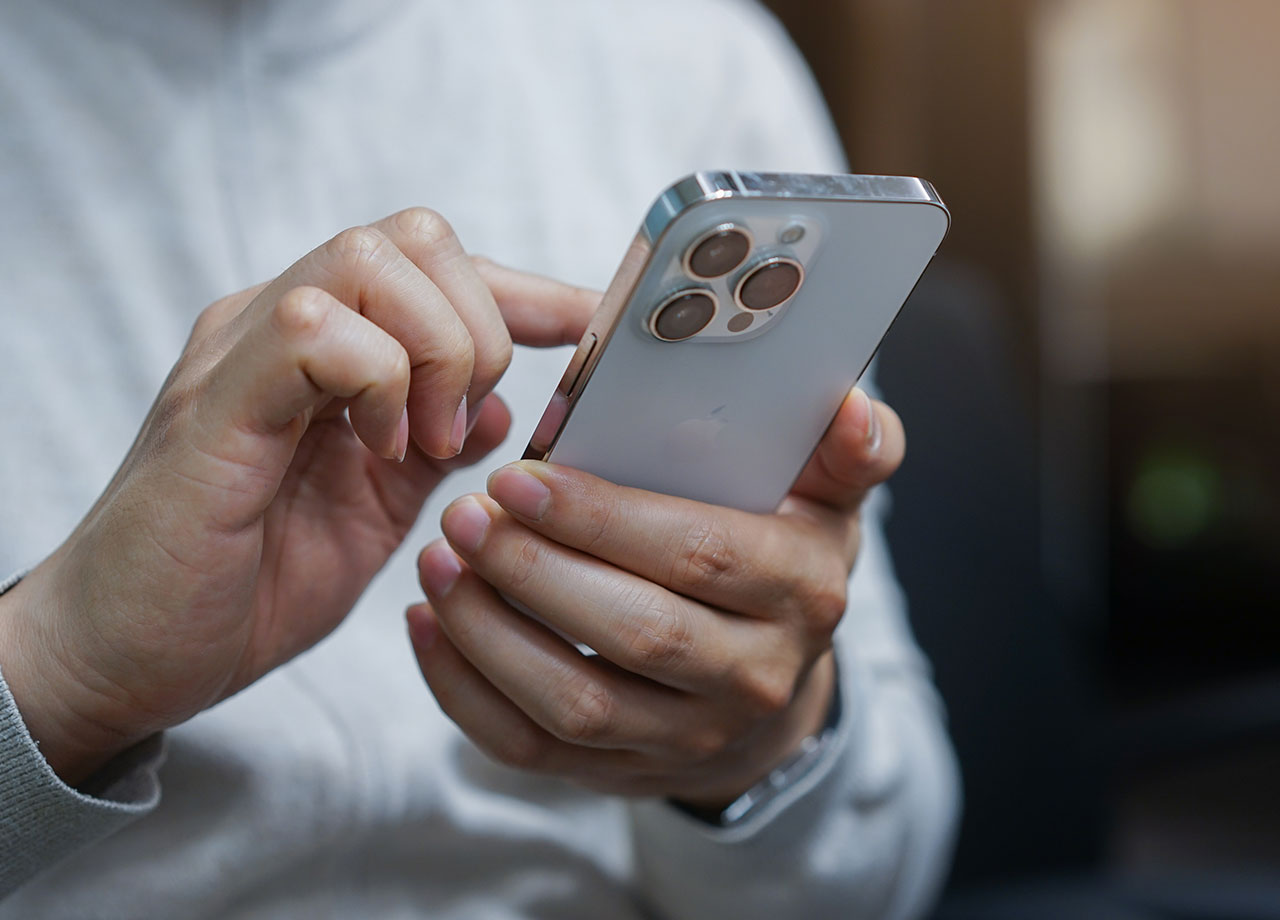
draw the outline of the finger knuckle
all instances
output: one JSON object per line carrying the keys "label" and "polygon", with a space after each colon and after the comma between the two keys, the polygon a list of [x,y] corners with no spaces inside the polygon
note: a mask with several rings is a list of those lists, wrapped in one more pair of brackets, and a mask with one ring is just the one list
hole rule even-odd
{"label": "finger knuckle", "polygon": [[303,286],[291,289],[277,300],[270,313],[270,320],[284,338],[295,341],[314,338],[322,330],[328,319],[331,307],[330,299],[317,288]]}
{"label": "finger knuckle", "polygon": [[737,569],[738,561],[731,536],[725,526],[717,520],[711,519],[697,525],[685,535],[680,548],[676,553],[671,576],[672,584],[682,589],[694,591],[718,584]]}
{"label": "finger knuckle", "polygon": [[530,535],[518,541],[508,558],[507,587],[514,593],[518,594],[528,587],[535,584],[542,570],[544,557],[544,552],[537,538]]}
{"label": "finger knuckle", "polygon": [[803,601],[804,618],[811,632],[819,635],[828,636],[835,630],[845,613],[848,599],[848,577],[843,561],[829,563],[826,571],[808,585]]}
{"label": "finger knuckle", "polygon": [[402,389],[407,389],[411,376],[412,369],[409,357],[405,349],[397,343],[388,343],[391,354],[387,369],[388,380],[392,382]]}
{"label": "finger knuckle", "polygon": [[207,332],[219,324],[219,320],[223,312],[223,307],[221,301],[216,301],[200,310],[193,325],[193,332],[198,335]]}
{"label": "finger knuckle", "polygon": [[473,377],[488,387],[501,378],[509,366],[513,356],[513,344],[509,335],[503,326],[500,331],[486,337],[481,341],[474,344],[475,353],[473,369]]}
{"label": "finger knuckle", "polygon": [[612,726],[616,704],[608,690],[597,681],[588,677],[578,677],[564,682],[553,706],[552,731],[556,737],[573,744],[592,744],[600,741],[608,735]]}
{"label": "finger knuckle", "polygon": [[790,704],[794,696],[795,674],[782,666],[757,663],[750,666],[741,667],[735,677],[736,697],[749,712],[756,716],[765,717],[780,713]]}
{"label": "finger knuckle", "polygon": [[346,229],[334,237],[327,246],[328,253],[334,257],[340,265],[347,269],[359,270],[371,267],[376,268],[386,261],[389,255],[390,242],[386,235],[376,228],[369,226],[359,226]]}
{"label": "finger knuckle", "polygon": [[599,501],[585,501],[581,503],[582,522],[578,528],[574,544],[588,553],[592,553],[606,543],[620,509],[614,501],[608,499]]}
{"label": "finger knuckle", "polygon": [[455,240],[456,236],[451,225],[439,212],[427,207],[415,206],[403,210],[392,216],[391,221],[397,229],[408,237],[425,243],[432,248]]}
{"label": "finger knuckle", "polygon": [[239,311],[234,310],[234,306],[231,302],[232,298],[228,297],[211,303],[200,311],[193,325],[192,334],[192,339],[201,339],[227,324],[228,320]]}
{"label": "finger knuckle", "polygon": [[688,617],[667,601],[660,600],[647,605],[647,609],[629,614],[625,620],[622,642],[626,659],[631,666],[642,673],[671,671],[689,658],[694,641]]}
{"label": "finger knuckle", "polygon": [[147,441],[150,447],[154,448],[172,441],[176,432],[194,413],[201,384],[200,380],[192,382],[173,380],[157,397],[147,425]]}
{"label": "finger knuckle", "polygon": [[433,342],[428,353],[414,355],[415,368],[426,372],[425,384],[452,394],[454,399],[466,394],[474,378],[476,357],[474,343],[464,325],[459,321],[440,322],[433,330]]}
{"label": "finger knuckle", "polygon": [[722,725],[709,725],[686,731],[681,736],[680,747],[685,757],[697,763],[708,761],[720,756],[729,748],[733,735]]}

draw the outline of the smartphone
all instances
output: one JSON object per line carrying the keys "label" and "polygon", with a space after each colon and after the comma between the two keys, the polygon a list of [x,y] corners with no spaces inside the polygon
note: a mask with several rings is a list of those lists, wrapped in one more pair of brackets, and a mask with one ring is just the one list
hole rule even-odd
{"label": "smartphone", "polygon": [[950,214],[929,182],[917,178],[717,171],[694,174],[675,183],[657,198],[623,260],[530,441],[525,457],[571,466],[624,485],[756,512],[774,511],[790,489],[948,231]]}

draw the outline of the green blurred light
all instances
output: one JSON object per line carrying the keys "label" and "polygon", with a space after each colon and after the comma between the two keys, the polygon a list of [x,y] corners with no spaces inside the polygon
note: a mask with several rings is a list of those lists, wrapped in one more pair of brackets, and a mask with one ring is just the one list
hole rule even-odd
{"label": "green blurred light", "polygon": [[1165,550],[1184,547],[1202,534],[1213,522],[1221,508],[1221,478],[1215,466],[1204,457],[1188,450],[1162,450],[1149,453],[1143,460],[1127,495],[1127,511],[1131,531],[1148,546]]}

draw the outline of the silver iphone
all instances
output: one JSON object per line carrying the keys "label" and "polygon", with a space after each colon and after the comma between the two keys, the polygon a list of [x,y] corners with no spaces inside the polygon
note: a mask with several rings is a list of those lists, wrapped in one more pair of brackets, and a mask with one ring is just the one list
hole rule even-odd
{"label": "silver iphone", "polygon": [[672,185],[653,204],[531,439],[525,457],[572,466],[617,483],[756,512],[774,511],[787,493],[947,233],[950,215],[928,181],[905,177],[724,172],[697,173]]}

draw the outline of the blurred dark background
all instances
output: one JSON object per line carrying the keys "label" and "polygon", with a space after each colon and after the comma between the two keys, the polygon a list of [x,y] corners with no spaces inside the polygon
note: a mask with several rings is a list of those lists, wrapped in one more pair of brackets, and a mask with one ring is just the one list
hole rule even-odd
{"label": "blurred dark background", "polygon": [[966,816],[942,917],[1280,917],[1280,187],[1274,173],[1280,158],[1280,2],[1261,0],[777,0],[769,4],[793,35],[823,87],[855,172],[923,175],[934,182],[953,213],[953,231],[880,353],[880,385],[906,422],[911,449],[895,482],[890,534],[918,636],[934,662],[966,781]]}

